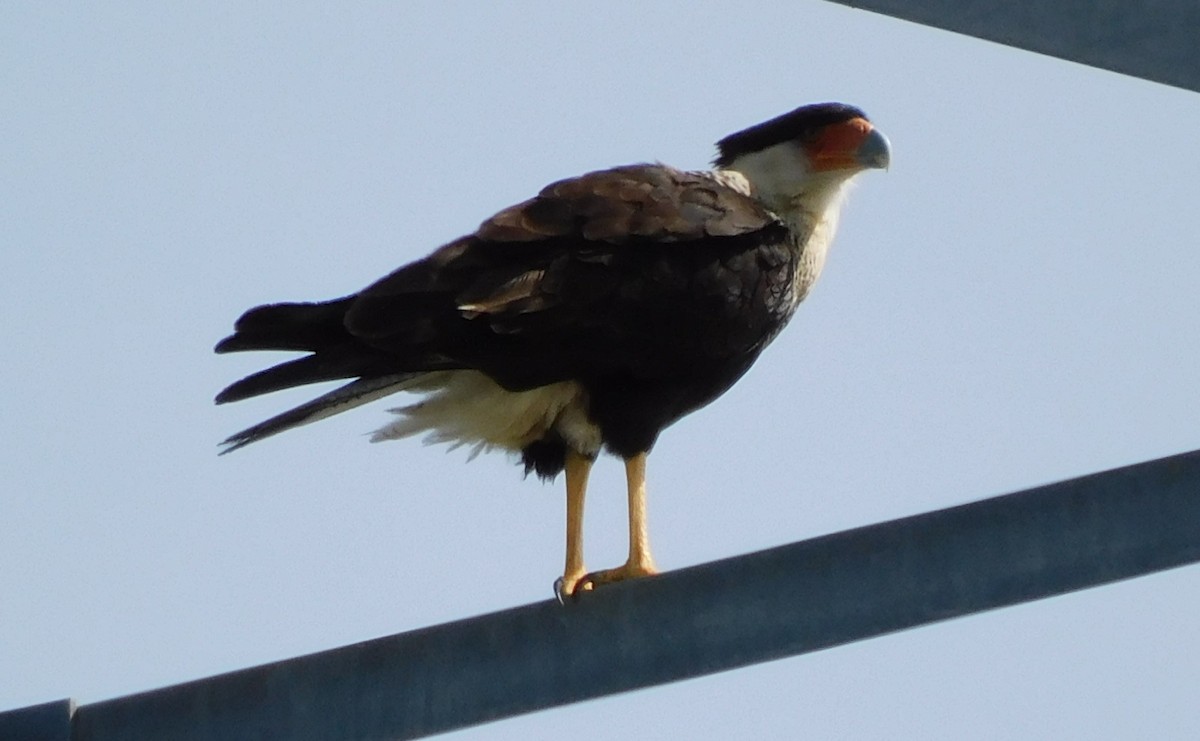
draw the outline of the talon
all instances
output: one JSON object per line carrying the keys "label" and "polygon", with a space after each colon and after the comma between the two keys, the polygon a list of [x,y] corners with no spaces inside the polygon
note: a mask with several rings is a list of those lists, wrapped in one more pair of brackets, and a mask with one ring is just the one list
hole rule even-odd
{"label": "talon", "polygon": [[577,573],[567,574],[556,579],[554,583],[554,591],[559,603],[565,605],[568,600],[577,600],[580,594],[585,591],[590,591],[595,587],[586,573],[581,569]]}

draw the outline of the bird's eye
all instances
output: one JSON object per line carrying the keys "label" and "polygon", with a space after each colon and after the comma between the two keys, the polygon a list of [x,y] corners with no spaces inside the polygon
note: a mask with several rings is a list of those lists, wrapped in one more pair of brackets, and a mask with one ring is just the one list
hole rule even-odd
{"label": "bird's eye", "polygon": [[824,127],[811,127],[803,130],[796,139],[801,143],[811,143],[816,141],[819,137]]}

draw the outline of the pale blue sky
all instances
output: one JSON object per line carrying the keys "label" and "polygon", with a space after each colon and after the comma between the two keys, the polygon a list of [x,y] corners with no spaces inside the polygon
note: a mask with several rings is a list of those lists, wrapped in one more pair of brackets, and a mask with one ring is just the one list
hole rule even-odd
{"label": "pale blue sky", "polygon": [[[562,561],[562,488],[528,481],[501,455],[474,460],[411,442],[369,445],[363,435],[386,421],[386,401],[217,459],[218,440],[311,394],[304,390],[217,409],[212,394],[269,358],[210,354],[241,310],[260,302],[340,296],[425,253],[552,180],[604,166],[657,159],[682,167],[704,167],[718,137],[810,101],[838,99],[864,107],[893,143],[893,169],[861,178],[823,278],[788,329],[729,395],[666,432],[650,461],[650,535],[660,565],[672,569],[1197,447],[1200,119],[1200,96],[817,1],[786,3],[572,3],[134,4],[7,3],[0,7],[0,186],[3,427],[0,431],[0,710],[70,696],[85,703],[547,598]],[[460,735],[519,740],[573,731],[588,739],[765,738],[1183,738],[1200,736],[1199,571],[1194,567],[773,663],[493,724]],[[586,524],[589,565],[614,566],[624,555],[622,467],[610,458],[598,465]]]}

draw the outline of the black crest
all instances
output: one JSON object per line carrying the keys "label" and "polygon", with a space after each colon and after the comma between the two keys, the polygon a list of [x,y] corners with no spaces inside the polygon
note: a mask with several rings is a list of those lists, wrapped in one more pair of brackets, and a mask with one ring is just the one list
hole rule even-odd
{"label": "black crest", "polygon": [[725,137],[717,143],[718,156],[714,161],[715,166],[721,168],[729,166],[736,158],[749,153],[763,150],[771,146],[788,141],[799,140],[814,136],[824,127],[858,117],[866,118],[866,114],[860,109],[849,105],[831,102],[806,105],[767,121]]}

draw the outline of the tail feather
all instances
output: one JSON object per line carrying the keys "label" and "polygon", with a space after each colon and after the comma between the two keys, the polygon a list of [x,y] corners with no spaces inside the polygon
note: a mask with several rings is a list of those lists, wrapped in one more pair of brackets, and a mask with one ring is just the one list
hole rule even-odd
{"label": "tail feather", "polygon": [[344,318],[355,297],[349,297],[318,303],[284,303],[265,305],[248,310],[235,322],[235,333],[219,342],[215,348],[216,353],[223,353],[253,350],[289,350],[312,351],[344,341],[347,335]]}
{"label": "tail feather", "polygon": [[306,403],[232,435],[220,444],[225,446],[222,455],[287,430],[343,412],[403,390],[419,379],[424,373],[403,373],[380,377],[359,379],[338,388]]}
{"label": "tail feather", "polygon": [[375,356],[367,350],[340,355],[336,353],[317,353],[278,364],[236,381],[221,391],[215,398],[217,404],[233,402],[284,389],[314,383],[360,377],[374,378],[395,374],[394,361],[384,355]]}
{"label": "tail feather", "polygon": [[220,392],[215,399],[218,404],[236,401],[287,388],[333,380],[390,376],[397,372],[396,359],[354,341],[344,324],[344,318],[354,296],[317,303],[282,303],[259,306],[244,313],[235,324],[235,333],[218,343],[214,351],[218,353],[265,350],[299,351],[312,353],[304,357],[277,364],[233,383]]}
{"label": "tail feather", "polygon": [[218,404],[236,401],[287,388],[334,380],[354,379],[348,383],[311,401],[237,433],[223,442],[222,455],[286,430],[342,412],[405,389],[430,371],[442,369],[449,361],[443,357],[423,353],[414,347],[411,356],[379,350],[353,336],[345,325],[345,317],[357,297],[351,296],[321,303],[282,303],[259,306],[244,313],[235,324],[235,333],[216,344],[217,353],[265,350],[299,351],[309,353],[303,357],[285,361],[237,381],[220,392],[215,399]]}

